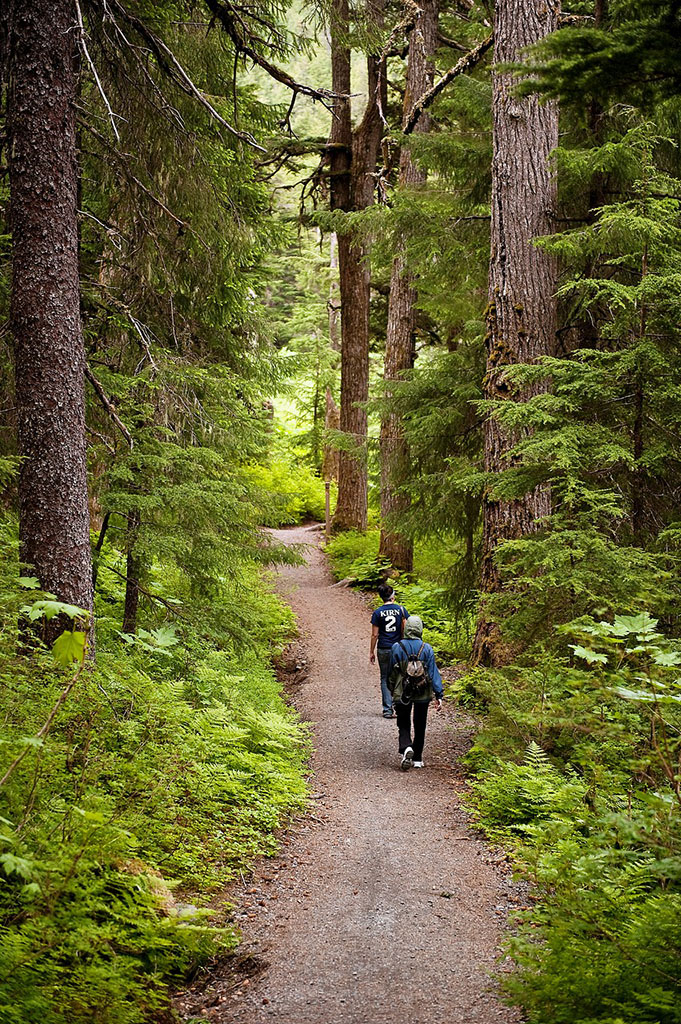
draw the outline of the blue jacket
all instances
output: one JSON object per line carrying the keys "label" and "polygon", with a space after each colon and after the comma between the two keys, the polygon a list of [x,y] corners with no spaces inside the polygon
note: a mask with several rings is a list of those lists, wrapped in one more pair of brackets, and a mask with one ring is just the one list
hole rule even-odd
{"label": "blue jacket", "polygon": [[[442,679],[436,664],[432,647],[428,643],[424,643],[421,659],[431,680],[433,691],[437,698],[442,699],[444,694]],[[401,661],[405,660],[405,651],[410,655],[417,655],[423,642],[420,638],[406,638],[392,645],[390,670]]]}

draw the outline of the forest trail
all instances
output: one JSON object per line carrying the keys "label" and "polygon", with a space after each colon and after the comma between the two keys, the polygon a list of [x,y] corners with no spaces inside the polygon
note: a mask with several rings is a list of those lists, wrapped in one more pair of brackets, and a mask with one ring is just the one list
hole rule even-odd
{"label": "forest trail", "polygon": [[226,1024],[254,1024],[265,1021],[293,1024],[493,1024],[520,1020],[517,1012],[500,1004],[491,978],[508,901],[508,883],[487,861],[488,847],[470,831],[453,785],[457,740],[457,718],[430,714],[423,770],[399,771],[396,722],[382,719],[377,666],[368,666],[370,625],[367,605],[348,589],[332,587],[316,531],[299,527],[272,532],[279,541],[308,544],[305,567],[282,567],[280,591],[296,612],[308,660],[309,676],[293,695],[295,706],[314,726],[314,812],[294,826],[277,858],[263,859],[254,877],[237,896],[237,920],[244,934],[237,973],[229,963],[177,1001],[182,1014]]}

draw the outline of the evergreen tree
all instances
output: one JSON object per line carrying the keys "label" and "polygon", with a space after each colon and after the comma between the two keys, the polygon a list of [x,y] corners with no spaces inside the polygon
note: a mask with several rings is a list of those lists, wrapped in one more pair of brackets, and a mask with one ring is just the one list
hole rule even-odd
{"label": "evergreen tree", "polygon": [[[409,456],[398,411],[394,410],[382,418],[380,440],[381,506],[382,526],[378,558],[384,558],[397,568],[410,572],[413,566],[413,544],[411,539],[390,526],[391,518],[405,511],[409,499],[400,489],[409,473]],[[403,251],[398,250],[394,257],[391,272],[384,373],[386,383],[399,378],[412,367],[414,356],[414,330],[416,291],[414,279],[407,270]],[[434,76],[433,56],[437,48],[438,34],[438,3],[428,0],[417,13],[412,30],[407,34],[409,49],[403,108],[403,128],[409,119],[413,107],[432,85]],[[426,176],[416,163],[406,144],[400,154],[398,186],[403,189],[414,188],[424,183]],[[418,120],[414,130],[419,133],[428,132],[430,117],[423,113]]]}
{"label": "evergreen tree", "polygon": [[[341,369],[340,428],[345,436],[345,443],[339,454],[339,476],[338,499],[334,516],[334,528],[341,530],[350,529],[365,530],[367,523],[367,406],[369,383],[369,330],[370,274],[367,248],[351,224],[335,222],[338,238],[338,256],[341,311]],[[337,122],[333,124],[330,144],[330,181],[331,209],[345,212],[365,210],[373,202],[374,177],[382,134],[380,109],[386,105],[385,57],[370,51],[367,60],[367,96],[364,114],[353,131],[350,127],[349,101],[335,100],[341,107]],[[350,50],[346,42],[350,29],[348,8],[344,0],[340,0],[332,13],[332,58],[333,90],[336,95],[350,91]],[[375,51],[378,25],[382,16],[382,5],[368,5],[366,20],[369,31],[374,36],[368,47]]]}
{"label": "evergreen tree", "polygon": [[[506,65],[519,59],[522,50],[557,28],[558,4],[500,0],[494,11],[495,65],[502,65],[493,72],[493,130],[491,255],[487,320],[487,367],[484,390],[487,401],[525,401],[530,393],[514,393],[505,370],[512,363],[531,361],[554,352],[556,341],[556,267],[552,258],[532,245],[533,239],[550,232],[556,204],[555,180],[549,159],[558,142],[558,109],[553,101],[542,106],[534,95],[522,99],[513,92],[513,78]],[[485,420],[485,470],[489,480],[483,500],[483,544],[481,584],[483,595],[498,591],[502,585],[494,554],[500,543],[534,531],[550,511],[550,491],[543,485],[521,494],[500,493],[495,476],[509,466],[517,436],[504,430],[495,414]],[[510,656],[500,643],[498,629],[487,614],[483,596],[473,653],[476,663],[500,663]]]}
{"label": "evergreen tree", "polygon": [[80,310],[78,254],[78,174],[76,144],[76,3],[18,2],[11,4],[9,27],[8,155],[11,198],[12,267],[11,331],[13,335],[18,442],[21,465],[19,485],[21,558],[29,573],[36,571],[41,587],[67,602],[92,610],[92,579],[85,446],[84,346]]}

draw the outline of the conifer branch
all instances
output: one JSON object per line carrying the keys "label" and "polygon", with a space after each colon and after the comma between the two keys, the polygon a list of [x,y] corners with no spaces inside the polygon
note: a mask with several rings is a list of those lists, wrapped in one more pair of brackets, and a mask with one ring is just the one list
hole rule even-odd
{"label": "conifer branch", "polygon": [[[135,580],[134,582],[137,589],[144,596],[161,604],[176,617],[184,621],[188,621],[186,617],[175,608],[171,602],[164,598],[147,590],[139,584],[139,581]],[[114,574],[127,583],[132,578],[106,563],[102,563],[103,567]]]}
{"label": "conifer branch", "polygon": [[194,97],[211,115],[216,121],[232,135],[241,141],[262,152],[265,151],[250,133],[240,131],[230,125],[193,81],[185,69],[165,42],[158,36],[141,20],[131,13],[117,0],[104,0],[104,8],[109,18],[117,29],[120,36],[129,47],[130,44],[111,14],[108,3],[114,8],[117,14],[131,26],[145,42],[155,57],[160,69],[180,87],[186,94]]}
{"label": "conifer branch", "polygon": [[416,101],[405,121],[402,131],[404,135],[411,134],[425,110],[429,107],[451,81],[462,74],[468,72],[473,69],[492,46],[494,38],[492,33],[461,58],[454,67],[447,71],[435,85]]}

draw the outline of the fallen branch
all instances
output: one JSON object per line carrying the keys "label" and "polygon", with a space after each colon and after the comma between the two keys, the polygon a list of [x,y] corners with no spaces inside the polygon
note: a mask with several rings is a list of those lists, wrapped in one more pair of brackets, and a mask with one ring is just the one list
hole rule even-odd
{"label": "fallen branch", "polygon": [[341,580],[331,585],[333,589],[333,587],[346,587],[354,584],[358,581],[356,577],[349,577]]}
{"label": "fallen branch", "polygon": [[413,106],[403,125],[402,134],[407,135],[412,133],[424,111],[428,108],[452,80],[464,73],[470,72],[493,45],[493,33],[489,36],[462,57],[455,66],[448,70],[434,86],[419,98]]}
{"label": "fallen branch", "polygon": [[134,441],[128,429],[118,416],[112,403],[106,394],[102,385],[86,363],[85,370],[85,375],[92,385],[103,406],[128,443],[131,450],[134,448]]}

